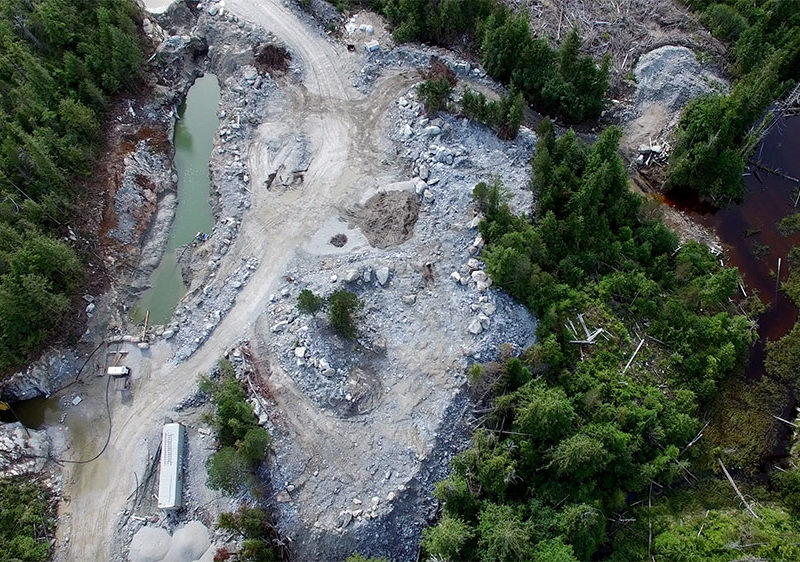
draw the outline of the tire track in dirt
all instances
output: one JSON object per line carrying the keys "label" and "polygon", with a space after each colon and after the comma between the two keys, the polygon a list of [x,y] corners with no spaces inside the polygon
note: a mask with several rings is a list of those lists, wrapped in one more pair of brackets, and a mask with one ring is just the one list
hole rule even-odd
{"label": "tire track in dirt", "polygon": [[[360,170],[373,174],[381,159],[379,126],[390,102],[414,81],[413,76],[391,76],[378,86],[374,98],[366,99],[349,85],[349,68],[355,68],[355,56],[304,24],[277,0],[229,0],[228,9],[272,32],[291,48],[303,66],[305,95],[286,88],[291,98],[286,118],[296,126],[287,128],[289,132],[301,131],[311,140],[312,162],[300,189],[277,195],[260,188],[253,191],[251,211],[246,215],[240,232],[220,268],[218,279],[240,264],[243,257],[258,256],[262,265],[255,271],[233,307],[205,343],[186,361],[176,365],[170,360],[171,350],[166,342],[157,343],[142,361],[131,404],[115,403],[112,412],[113,431],[107,452],[97,465],[72,465],[64,470],[64,500],[60,508],[58,544],[70,546],[57,552],[57,557],[66,560],[110,560],[115,539],[115,525],[133,485],[132,472],[146,461],[146,442],[158,434],[164,417],[171,414],[172,407],[195,388],[198,373],[208,371],[233,341],[251,334],[254,322],[260,316],[291,255],[327,216],[336,213],[337,207],[357,199],[363,182],[359,182]],[[311,406],[284,373],[278,373],[279,403],[303,407],[287,421],[316,448],[310,428],[344,438],[349,428],[333,423]],[[260,166],[266,161],[257,153],[266,149],[260,135],[265,134],[263,125],[250,151],[249,168]],[[93,449],[90,438],[85,448]],[[252,170],[255,177],[262,171]]]}

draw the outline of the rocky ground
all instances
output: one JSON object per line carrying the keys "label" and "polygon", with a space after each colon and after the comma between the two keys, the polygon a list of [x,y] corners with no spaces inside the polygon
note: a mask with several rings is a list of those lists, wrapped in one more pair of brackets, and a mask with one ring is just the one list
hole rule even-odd
{"label": "rocky ground", "polygon": [[[153,99],[133,103],[119,123],[125,153],[118,162],[104,220],[109,247],[130,248],[110,256],[122,275],[107,294],[85,300],[90,320],[81,352],[46,357],[39,370],[42,383],[20,375],[25,396],[58,388],[51,379],[76,375],[94,347],[110,334],[116,343],[92,360],[81,393],[85,401],[50,431],[72,434],[55,447],[73,458],[89,458],[106,437],[105,380],[94,375],[122,353],[133,372],[131,389],[111,395],[111,435],[108,450],[96,463],[67,468],[56,559],[125,559],[160,560],[180,551],[183,559],[206,559],[231,537],[208,533],[218,513],[254,499],[246,495],[228,499],[206,488],[204,463],[213,448],[213,436],[201,420],[206,405],[196,386],[198,372],[209,372],[220,355],[227,354],[251,392],[255,410],[274,438],[271,457],[262,470],[269,504],[298,559],[342,558],[356,551],[403,560],[415,559],[420,532],[438,508],[430,497],[432,483],[446,475],[450,458],[467,444],[471,418],[463,374],[470,363],[496,358],[503,343],[518,352],[534,341],[535,323],[523,307],[492,287],[480,258],[482,243],[471,193],[474,183],[499,177],[509,189],[517,212],[530,212],[534,198],[527,188],[535,136],[525,128],[514,142],[501,142],[488,128],[448,114],[425,116],[412,88],[436,54],[466,83],[487,93],[498,90],[478,66],[438,49],[394,45],[381,19],[365,12],[348,20],[341,41],[328,38],[308,15],[273,0],[179,3],[146,23],[154,40]],[[149,349],[136,346],[139,330],[127,320],[127,311],[163,252],[175,198],[170,139],[175,108],[198,72],[213,72],[221,82],[220,123],[210,164],[216,225],[208,241],[193,248],[181,265],[190,288],[169,325],[152,327]],[[667,135],[682,104],[716,84],[713,78],[696,80],[697,66],[687,51],[668,47],[642,58],[638,104],[620,122],[637,123],[653,103],[662,103],[665,115],[648,123],[655,136]],[[159,513],[152,498],[161,424],[169,418],[187,425],[186,508],[177,517]],[[296,296],[307,287],[324,296],[341,287],[354,291],[363,302],[358,341],[347,342],[332,332],[323,316],[299,316]],[[265,68],[261,54],[266,44],[285,49],[289,56],[285,68]],[[162,134],[135,127],[158,122]]]}

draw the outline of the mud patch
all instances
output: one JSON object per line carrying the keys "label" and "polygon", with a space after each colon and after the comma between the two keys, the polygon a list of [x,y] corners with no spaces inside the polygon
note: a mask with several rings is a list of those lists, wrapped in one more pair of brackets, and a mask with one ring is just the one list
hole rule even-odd
{"label": "mud patch", "polygon": [[340,248],[347,244],[348,240],[346,234],[338,233],[330,239],[329,243],[335,247]]}
{"label": "mud patch", "polygon": [[411,238],[419,213],[420,205],[417,197],[413,192],[403,191],[390,191],[378,193],[372,197],[360,208],[354,212],[355,221],[358,225],[371,245],[378,248],[385,248],[401,244]]}
{"label": "mud patch", "polygon": [[287,49],[283,47],[271,44],[260,46],[255,48],[255,66],[261,72],[279,72],[284,73],[289,70],[289,62],[291,58]]}

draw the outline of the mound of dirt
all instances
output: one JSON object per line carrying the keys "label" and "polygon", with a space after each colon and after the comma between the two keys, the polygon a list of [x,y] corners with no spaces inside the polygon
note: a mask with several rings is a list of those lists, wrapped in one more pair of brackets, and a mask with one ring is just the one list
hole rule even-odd
{"label": "mound of dirt", "polygon": [[390,191],[379,193],[370,198],[363,207],[359,208],[355,213],[355,220],[369,242],[373,247],[384,248],[399,245],[411,237],[418,217],[420,206],[417,196],[413,192],[403,191]]}
{"label": "mound of dirt", "polygon": [[284,73],[288,71],[289,67],[290,55],[287,49],[281,46],[272,44],[268,44],[256,49],[255,58],[256,66],[260,72],[271,72],[275,71]]}

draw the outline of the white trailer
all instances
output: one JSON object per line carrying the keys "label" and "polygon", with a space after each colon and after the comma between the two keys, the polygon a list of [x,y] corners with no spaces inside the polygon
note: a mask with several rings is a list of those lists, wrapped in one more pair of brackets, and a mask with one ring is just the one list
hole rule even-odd
{"label": "white trailer", "polygon": [[164,425],[162,432],[162,445],[160,463],[159,490],[158,495],[158,508],[168,510],[177,510],[182,508],[182,499],[183,477],[182,465],[185,439],[185,428],[179,423],[169,423]]}

